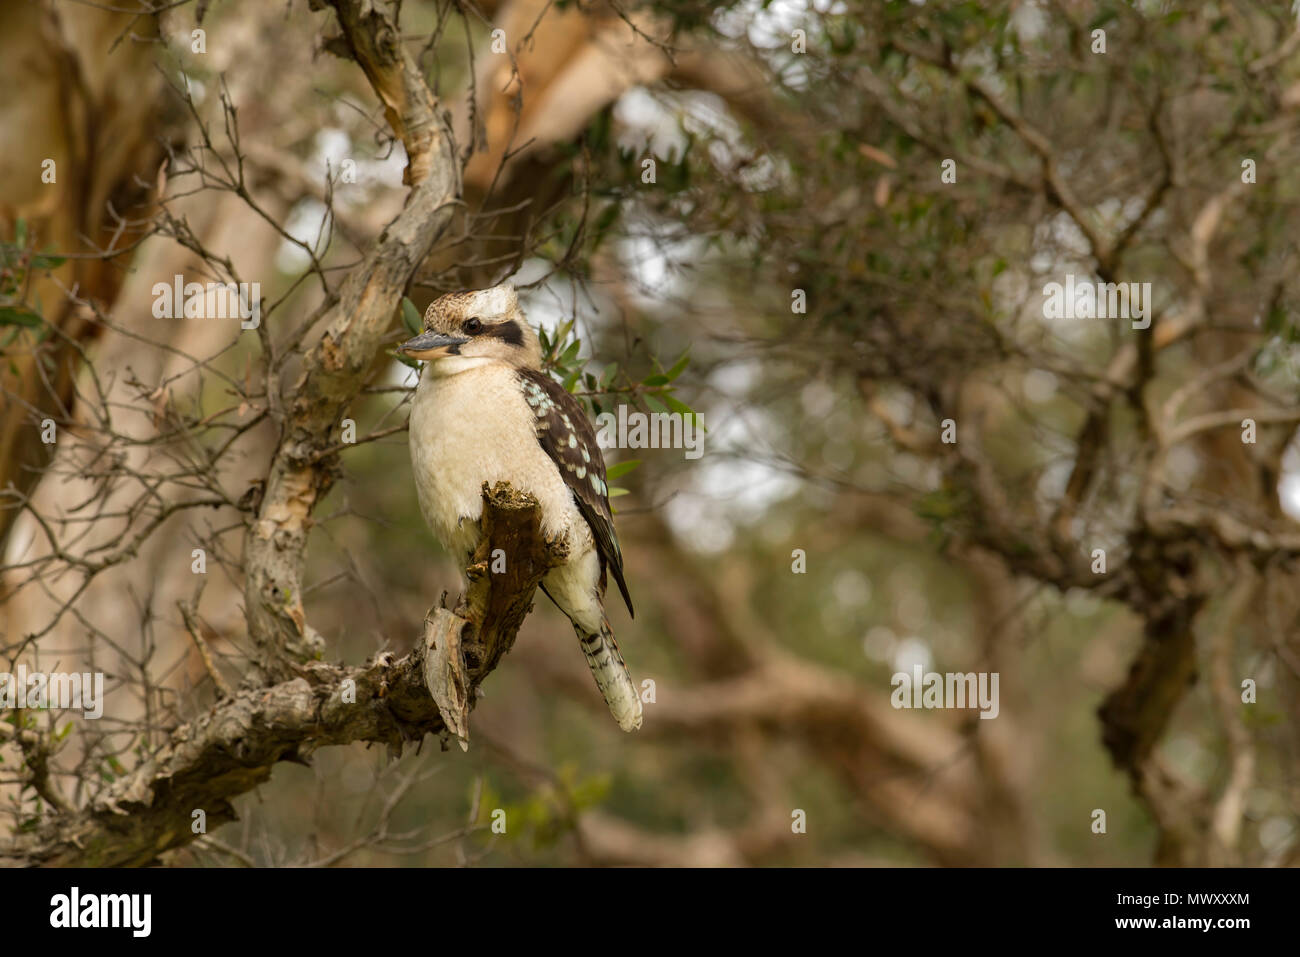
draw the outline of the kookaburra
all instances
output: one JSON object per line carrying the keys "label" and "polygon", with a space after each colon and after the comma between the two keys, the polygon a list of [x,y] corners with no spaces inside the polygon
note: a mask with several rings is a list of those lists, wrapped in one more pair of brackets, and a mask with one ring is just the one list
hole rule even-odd
{"label": "kookaburra", "polygon": [[578,401],[541,369],[541,344],[520,309],[515,289],[507,284],[484,290],[445,295],[430,305],[423,319],[424,332],[399,346],[406,355],[426,362],[411,408],[409,430],[412,465],[421,509],[435,536],[457,557],[472,555],[481,540],[482,484],[508,481],[514,489],[532,494],[541,505],[541,533],[568,544],[567,560],[546,574],[541,588],[571,621],[598,687],[621,729],[632,732],[643,723],[640,697],[623,660],[603,606],[607,572],[612,575],[631,614],[632,606],[624,577],[622,557],[609,506],[605,467],[594,429]]}

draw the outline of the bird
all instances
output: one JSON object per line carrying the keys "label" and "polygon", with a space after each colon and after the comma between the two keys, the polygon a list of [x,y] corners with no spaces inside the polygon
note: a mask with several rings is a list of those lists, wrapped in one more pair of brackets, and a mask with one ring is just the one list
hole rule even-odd
{"label": "bird", "polygon": [[534,496],[540,505],[542,535],[567,545],[567,558],[543,577],[541,589],[571,622],[597,686],[620,728],[630,732],[642,726],[642,700],[624,661],[604,607],[607,575],[614,579],[631,616],[634,612],[624,573],[622,553],[609,505],[605,463],[592,425],[578,400],[543,370],[541,342],[520,308],[517,290],[508,282],[490,288],[445,294],[430,304],[423,317],[422,332],[399,345],[398,352],[424,363],[409,415],[409,441],[413,475],[421,511],[433,534],[450,553],[471,557],[482,539],[483,483],[504,482]]}

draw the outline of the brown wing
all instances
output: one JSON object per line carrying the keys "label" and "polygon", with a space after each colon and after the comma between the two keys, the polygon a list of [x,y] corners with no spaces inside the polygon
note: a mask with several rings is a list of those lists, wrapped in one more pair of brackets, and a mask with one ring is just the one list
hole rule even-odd
{"label": "brown wing", "polygon": [[537,435],[539,443],[559,469],[593,535],[602,563],[602,569],[612,573],[630,613],[635,615],[624,576],[622,556],[609,505],[605,466],[595,431],[580,403],[547,373],[533,370],[520,370],[521,383],[526,400],[536,415]]}

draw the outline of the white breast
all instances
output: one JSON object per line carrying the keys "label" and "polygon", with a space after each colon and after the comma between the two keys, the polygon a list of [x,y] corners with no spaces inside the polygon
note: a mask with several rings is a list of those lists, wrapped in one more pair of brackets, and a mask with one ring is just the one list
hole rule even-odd
{"label": "white breast", "polygon": [[495,363],[470,368],[452,375],[437,375],[433,369],[425,368],[412,405],[409,436],[413,471],[421,509],[433,532],[450,551],[465,553],[477,546],[482,505],[482,484],[508,481],[515,488],[535,495],[542,507],[543,533],[550,536],[566,535],[575,528],[588,531],[558,470],[536,440],[535,415],[526,402],[513,369]]}

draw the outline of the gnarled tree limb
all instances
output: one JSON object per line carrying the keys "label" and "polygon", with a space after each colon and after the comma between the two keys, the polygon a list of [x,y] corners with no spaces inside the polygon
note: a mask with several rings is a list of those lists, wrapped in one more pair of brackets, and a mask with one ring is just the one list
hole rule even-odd
{"label": "gnarled tree limb", "polygon": [[443,607],[431,609],[424,622],[425,681],[441,713],[447,730],[458,738],[462,748],[467,749],[468,733],[467,718],[477,680],[492,670],[508,650],[530,609],[534,592],[544,573],[562,562],[568,551],[562,542],[543,541],[535,530],[541,515],[535,500],[512,489],[508,483],[499,483],[491,489],[484,482],[483,489],[485,504],[482,540],[465,572],[470,585],[453,612]]}
{"label": "gnarled tree limb", "polygon": [[447,225],[460,192],[460,178],[451,133],[421,73],[402,47],[396,26],[380,9],[360,0],[334,0],[344,44],[365,71],[410,159],[406,177],[413,187],[403,211],[384,232],[377,244],[345,280],[323,336],[308,352],[283,422],[280,442],[271,464],[261,508],[246,537],[246,620],[257,649],[260,669],[267,680],[281,680],[292,673],[292,664],[310,659],[320,650],[320,638],[306,621],[302,603],[301,576],[312,511],[334,482],[333,430],[362,387],[391,329],[396,306],[435,241]]}
{"label": "gnarled tree limb", "polygon": [[[406,742],[421,741],[426,733],[464,735],[465,716],[475,702],[478,687],[513,644],[543,574],[564,558],[564,545],[544,540],[540,532],[540,507],[535,499],[502,483],[484,491],[484,540],[466,572],[471,583],[453,611],[438,607],[428,616],[461,652],[453,667],[463,703],[457,715],[444,714],[424,677],[431,668],[424,641],[400,660],[384,655],[362,667],[312,662],[296,667],[296,676],[269,687],[245,689],[215,705],[207,714],[174,730],[157,752],[79,811],[49,816],[37,832],[19,835],[10,846],[0,848],[0,866],[141,866],[202,836],[194,831],[195,811],[203,810],[208,830],[237,819],[231,800],[268,780],[277,762],[305,762],[320,747],[361,742],[385,744],[399,756]],[[492,555],[504,559],[504,571],[492,573]]]}

